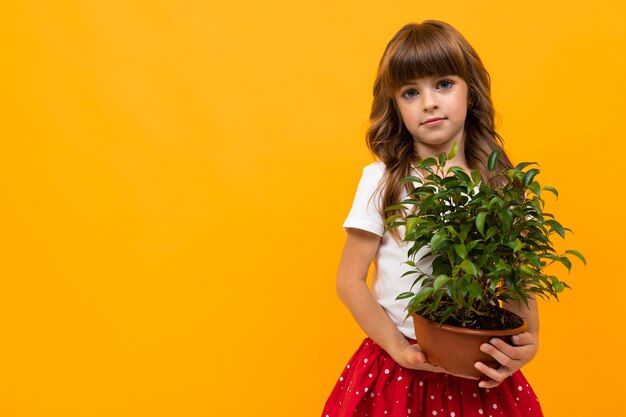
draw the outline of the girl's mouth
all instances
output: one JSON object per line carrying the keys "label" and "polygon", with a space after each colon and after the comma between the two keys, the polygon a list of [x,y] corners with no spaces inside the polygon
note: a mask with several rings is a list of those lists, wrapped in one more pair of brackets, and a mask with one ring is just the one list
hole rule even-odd
{"label": "girl's mouth", "polygon": [[436,118],[432,118],[425,120],[427,121],[422,122],[422,125],[430,127],[440,126],[438,125],[442,124],[445,119],[446,118],[438,117],[434,117]]}

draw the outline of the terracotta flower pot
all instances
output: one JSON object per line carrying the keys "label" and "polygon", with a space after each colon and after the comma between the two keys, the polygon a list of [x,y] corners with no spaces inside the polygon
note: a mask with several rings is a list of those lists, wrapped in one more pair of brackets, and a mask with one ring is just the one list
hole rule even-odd
{"label": "terracotta flower pot", "polygon": [[484,375],[474,367],[474,363],[478,361],[482,362],[489,366],[497,368],[498,364],[493,357],[482,352],[479,348],[481,344],[488,343],[491,338],[498,337],[510,343],[510,336],[526,331],[527,326],[526,322],[518,328],[506,330],[477,330],[440,324],[417,315],[413,315],[416,338],[421,350],[425,354],[428,363],[440,366],[450,373],[468,378],[477,379]]}

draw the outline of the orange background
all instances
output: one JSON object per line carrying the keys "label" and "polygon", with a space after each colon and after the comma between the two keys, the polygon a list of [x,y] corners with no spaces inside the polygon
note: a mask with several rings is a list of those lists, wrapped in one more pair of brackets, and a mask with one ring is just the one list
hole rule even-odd
{"label": "orange background", "polygon": [[0,308],[0,416],[318,416],[331,387],[363,335],[334,294],[334,277],[345,233],[340,227],[350,207],[362,167],[372,160],[363,142],[377,62],[388,40],[405,23],[433,18],[451,22],[475,46],[491,73],[500,129],[513,160],[538,160],[544,170],[539,179],[560,189],[561,199],[548,201],[557,218],[576,232],[562,248],[577,248],[588,257],[588,268],[576,264],[568,282],[575,288],[560,299],[541,306],[542,331],[540,355],[525,369],[548,416],[626,415],[623,399],[623,281],[620,270],[625,232],[622,159],[626,145],[623,129],[626,63],[626,9],[623,3],[599,0],[574,9],[569,2],[432,2],[396,1],[391,8],[374,1],[271,2],[139,1],[21,1],[0,6],[1,96],[0,172],[2,234]]}

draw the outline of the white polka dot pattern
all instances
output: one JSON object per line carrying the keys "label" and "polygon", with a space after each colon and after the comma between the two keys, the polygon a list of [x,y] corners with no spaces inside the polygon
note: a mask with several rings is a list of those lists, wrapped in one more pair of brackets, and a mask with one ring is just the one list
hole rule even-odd
{"label": "white polka dot pattern", "polygon": [[478,387],[477,381],[455,377],[447,374],[410,370],[397,365],[389,355],[370,339],[366,339],[345,368],[331,394],[321,415],[325,417],[460,417],[543,417],[536,397],[521,372],[516,372],[496,388],[484,389]]}

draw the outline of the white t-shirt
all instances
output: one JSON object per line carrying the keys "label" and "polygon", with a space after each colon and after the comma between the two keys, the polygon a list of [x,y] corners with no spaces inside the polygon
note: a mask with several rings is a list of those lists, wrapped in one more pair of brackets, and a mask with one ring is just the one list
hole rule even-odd
{"label": "white t-shirt", "polygon": [[[413,274],[402,277],[403,273],[412,268],[403,263],[408,260],[409,242],[398,242],[388,233],[384,233],[384,220],[382,206],[382,195],[380,191],[372,198],[384,173],[385,165],[381,162],[374,162],[364,168],[349,215],[343,224],[344,229],[355,228],[370,232],[382,237],[382,239],[375,257],[376,273],[372,280],[371,291],[378,302],[385,310],[401,332],[407,337],[415,340],[415,334],[412,317],[406,318],[406,309],[409,299],[396,300],[397,296],[404,292],[411,291],[415,292],[419,290],[419,283],[411,290],[411,286],[417,275]],[[414,256],[418,266],[423,271],[429,273],[431,269],[430,261],[423,259],[423,253],[428,250],[424,248]],[[402,238],[405,230],[402,225],[398,230]],[[407,198],[405,190],[400,199]]]}

